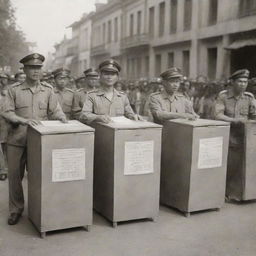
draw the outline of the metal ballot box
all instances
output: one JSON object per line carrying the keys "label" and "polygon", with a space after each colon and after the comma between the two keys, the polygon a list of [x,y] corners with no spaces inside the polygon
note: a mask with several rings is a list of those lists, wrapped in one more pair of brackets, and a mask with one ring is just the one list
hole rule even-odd
{"label": "metal ballot box", "polygon": [[227,184],[226,190],[226,194],[229,199],[234,199],[240,201],[252,200],[256,199],[256,168],[255,164],[256,148],[256,121],[249,121],[245,124],[240,126],[240,130],[242,137],[241,143],[235,146],[230,143],[228,159]]}
{"label": "metal ballot box", "polygon": [[149,218],[153,220],[158,216],[159,209],[160,179],[161,132],[163,127],[149,122],[133,121],[129,120],[124,123],[114,122],[107,124],[100,123],[95,125],[95,144],[94,179],[94,209],[113,223],[113,227],[117,227],[117,222],[139,219]]}
{"label": "metal ballot box", "polygon": [[83,226],[89,231],[90,225],[92,225],[92,216],[93,210],[92,206],[93,196],[93,165],[94,143],[94,129],[77,121],[70,121],[66,124],[56,121],[42,121],[40,125],[28,128],[28,162],[27,166],[28,170],[28,214],[29,218],[40,233],[43,239],[47,231],[57,230]]}
{"label": "metal ballot box", "polygon": [[189,216],[191,212],[209,209],[219,209],[224,202],[225,196],[225,189],[229,135],[230,126],[227,122],[200,119],[193,121],[182,119],[173,120],[165,122],[163,129],[162,144],[161,184],[160,200],[162,204],[176,208],[185,213],[185,216]]}

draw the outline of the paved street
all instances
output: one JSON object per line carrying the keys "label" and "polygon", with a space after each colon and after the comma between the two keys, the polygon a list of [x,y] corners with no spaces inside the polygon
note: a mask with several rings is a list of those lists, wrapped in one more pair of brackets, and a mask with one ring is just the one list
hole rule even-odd
{"label": "paved street", "polygon": [[[27,218],[27,210],[17,226],[7,226],[8,204],[7,206],[8,190],[7,181],[0,182],[0,256],[70,256],[145,256],[252,256],[256,256],[256,202],[252,202],[244,204],[225,204],[220,212],[212,211],[203,212],[192,214],[190,218],[186,218],[177,211],[165,207],[161,207],[158,222],[154,223],[150,221],[139,221],[124,223],[121,224],[114,230],[105,219],[95,213],[94,218],[94,225],[89,233],[81,229],[75,229],[48,233],[44,240],[40,238],[37,232]],[[27,185],[25,179],[24,188]]]}

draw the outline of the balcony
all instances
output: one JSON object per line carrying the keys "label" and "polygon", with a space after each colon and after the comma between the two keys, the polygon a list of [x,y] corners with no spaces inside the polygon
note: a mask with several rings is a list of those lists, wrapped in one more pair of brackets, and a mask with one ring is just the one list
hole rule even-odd
{"label": "balcony", "polygon": [[149,45],[149,35],[147,34],[139,34],[141,35],[136,35],[128,37],[125,37],[121,42],[121,47],[122,49],[126,49],[138,47],[144,47]]}
{"label": "balcony", "polygon": [[100,45],[97,46],[93,47],[92,46],[91,52],[91,56],[104,55],[108,54],[108,50],[106,48],[104,44]]}

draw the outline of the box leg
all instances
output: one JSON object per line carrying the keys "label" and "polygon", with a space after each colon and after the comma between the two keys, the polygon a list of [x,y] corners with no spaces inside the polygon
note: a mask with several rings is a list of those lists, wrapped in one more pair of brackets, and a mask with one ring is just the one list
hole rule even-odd
{"label": "box leg", "polygon": [[46,236],[46,232],[40,232],[40,236],[43,240]]}
{"label": "box leg", "polygon": [[0,174],[0,180],[3,181],[7,179],[7,174]]}
{"label": "box leg", "polygon": [[189,216],[190,218],[190,212],[186,212],[185,211],[184,216],[188,218]]}
{"label": "box leg", "polygon": [[88,232],[92,231],[91,230],[91,225],[86,225],[88,226],[84,226],[84,229]]}
{"label": "box leg", "polygon": [[117,227],[117,222],[112,222],[112,227],[115,228]]}
{"label": "box leg", "polygon": [[158,218],[157,216],[156,216],[149,219],[153,222],[157,222]]}

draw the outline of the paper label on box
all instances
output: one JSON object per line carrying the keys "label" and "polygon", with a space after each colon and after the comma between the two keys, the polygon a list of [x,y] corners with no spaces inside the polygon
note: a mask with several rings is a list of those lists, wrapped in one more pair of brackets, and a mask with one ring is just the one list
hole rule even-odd
{"label": "paper label on box", "polygon": [[199,169],[203,169],[221,167],[222,165],[223,145],[223,137],[213,137],[215,138],[210,138],[200,139],[199,144],[199,148],[198,167]]}
{"label": "paper label on box", "polygon": [[70,149],[56,149],[52,150],[52,182],[61,182],[68,181],[83,180],[86,178],[85,161],[85,154],[86,156],[85,148],[74,148]]}
{"label": "paper label on box", "polygon": [[138,141],[134,142],[126,142],[125,145],[124,166],[124,175],[139,175],[144,174],[153,173],[154,169],[154,141]]}

